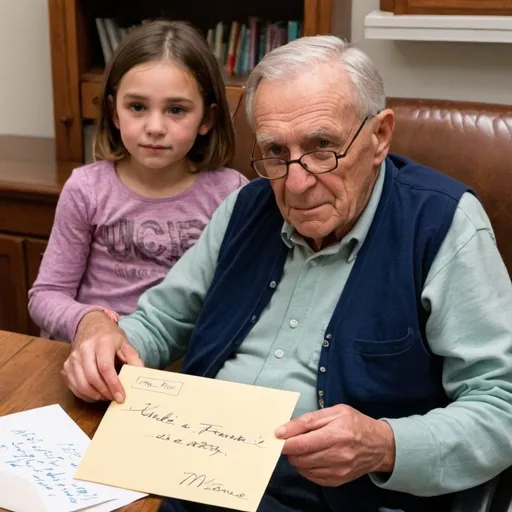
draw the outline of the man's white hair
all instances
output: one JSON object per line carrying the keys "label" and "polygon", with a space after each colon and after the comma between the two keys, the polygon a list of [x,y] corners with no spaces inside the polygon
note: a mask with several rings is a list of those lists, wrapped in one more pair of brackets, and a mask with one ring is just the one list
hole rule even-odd
{"label": "man's white hair", "polygon": [[354,106],[361,119],[369,115],[375,115],[385,108],[386,101],[383,81],[374,64],[366,54],[338,37],[330,35],[317,36],[300,38],[273,50],[262,59],[250,74],[247,87],[246,102],[247,116],[250,124],[254,128],[253,111],[253,103],[256,90],[262,80],[275,81],[293,79],[319,63],[339,64],[340,69],[346,73],[352,87],[354,100]]}

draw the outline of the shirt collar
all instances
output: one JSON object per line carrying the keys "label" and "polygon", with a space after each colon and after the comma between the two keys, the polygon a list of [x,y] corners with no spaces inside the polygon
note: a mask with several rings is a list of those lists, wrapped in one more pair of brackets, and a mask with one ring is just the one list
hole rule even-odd
{"label": "shirt collar", "polygon": [[[382,193],[386,168],[385,159],[380,167],[377,179],[373,188],[368,204],[352,229],[341,241],[323,249],[330,254],[344,252],[347,256],[347,261],[352,263],[365,240],[374,218]],[[284,222],[282,227],[281,234],[282,242],[291,248],[295,245],[307,245],[302,236],[289,224]]]}

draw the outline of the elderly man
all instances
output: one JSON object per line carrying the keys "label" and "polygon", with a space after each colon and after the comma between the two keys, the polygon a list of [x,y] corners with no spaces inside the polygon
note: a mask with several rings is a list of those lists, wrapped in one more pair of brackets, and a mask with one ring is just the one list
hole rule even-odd
{"label": "elderly man", "polygon": [[[141,297],[137,311],[115,325],[103,312],[94,311],[83,317],[63,373],[73,393],[86,400],[125,399],[114,369],[115,360],[161,368],[185,355],[183,371],[202,376],[298,391],[301,395],[293,419],[275,432],[287,442],[259,510],[263,511],[333,511],[352,512],[449,510],[450,493],[485,482],[512,463],[512,285],[495,245],[492,228],[482,207],[469,188],[439,173],[388,153],[394,125],[393,111],[386,109],[383,84],[373,64],[363,53],[331,35],[300,39],[269,53],[253,71],[248,82],[247,108],[256,136],[252,165],[261,177],[233,194],[220,206],[201,238],[170,272],[164,282]],[[211,510],[203,506],[167,501],[167,510]]]}

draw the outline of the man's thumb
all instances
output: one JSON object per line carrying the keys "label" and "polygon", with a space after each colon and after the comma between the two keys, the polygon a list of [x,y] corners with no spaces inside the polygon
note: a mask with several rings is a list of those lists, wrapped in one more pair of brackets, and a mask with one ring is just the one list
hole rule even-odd
{"label": "man's thumb", "polygon": [[134,366],[144,367],[144,362],[142,361],[134,347],[125,341],[119,349],[117,354],[119,358],[126,364]]}

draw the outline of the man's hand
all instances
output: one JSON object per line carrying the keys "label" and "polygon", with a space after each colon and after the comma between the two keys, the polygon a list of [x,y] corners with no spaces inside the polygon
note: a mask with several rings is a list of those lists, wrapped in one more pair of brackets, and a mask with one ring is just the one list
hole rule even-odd
{"label": "man's hand", "polygon": [[286,440],[282,453],[288,455],[290,463],[295,466],[301,475],[321,486],[338,486],[371,472],[392,472],[395,458],[395,444],[392,429],[385,421],[373,419],[346,405],[339,405],[306,414],[291,421],[277,429],[276,436]]}
{"label": "man's hand", "polygon": [[100,311],[94,311],[85,315],[79,323],[75,338],[72,344],[72,350],[61,372],[71,391],[78,397],[85,401],[112,400],[122,403],[125,398],[125,393],[117,375],[115,368],[116,358],[123,363],[135,366],[145,366],[136,351],[128,342],[124,333],[107,315]]}

